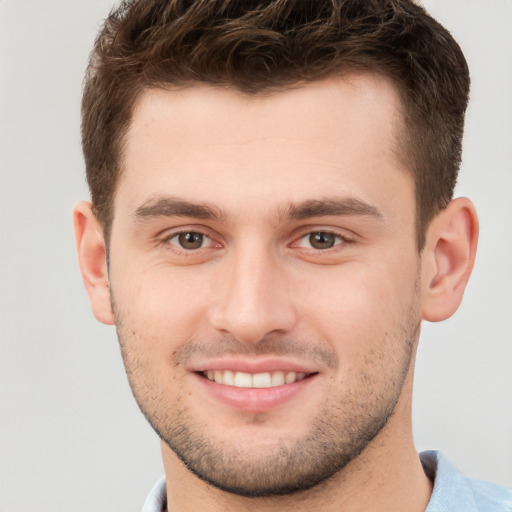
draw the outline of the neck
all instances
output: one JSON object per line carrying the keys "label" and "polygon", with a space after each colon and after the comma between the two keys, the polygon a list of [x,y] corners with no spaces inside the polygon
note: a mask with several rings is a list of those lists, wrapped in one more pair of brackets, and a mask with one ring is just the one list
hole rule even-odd
{"label": "neck", "polygon": [[277,512],[293,510],[300,512],[313,510],[321,512],[385,512],[422,512],[426,509],[433,486],[422,469],[413,441],[411,415],[412,375],[409,374],[394,412],[388,423],[360,455],[333,477],[309,490],[285,496],[261,498],[247,498],[228,493],[213,487],[190,473],[168,446],[162,442],[162,450],[167,484],[168,512],[184,512],[200,510],[204,512]]}

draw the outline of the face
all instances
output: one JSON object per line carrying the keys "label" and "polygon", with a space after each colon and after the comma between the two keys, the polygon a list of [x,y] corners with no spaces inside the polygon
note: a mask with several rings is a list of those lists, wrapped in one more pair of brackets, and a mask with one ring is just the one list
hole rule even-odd
{"label": "face", "polygon": [[413,182],[401,165],[395,150],[400,126],[398,97],[392,86],[383,79],[362,75],[332,79],[261,97],[248,97],[232,90],[199,86],[175,91],[149,90],[139,99],[127,137],[122,172],[117,190],[110,248],[110,286],[115,319],[127,373],[136,401],[156,431],[193,473],[221,489],[247,496],[275,495],[308,488],[341,471],[392,423],[417,340],[420,318],[419,257],[415,241]]}

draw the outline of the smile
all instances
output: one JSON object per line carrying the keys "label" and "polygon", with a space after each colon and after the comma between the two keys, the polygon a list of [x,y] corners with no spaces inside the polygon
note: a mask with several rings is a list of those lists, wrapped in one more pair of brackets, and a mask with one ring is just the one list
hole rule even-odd
{"label": "smile", "polygon": [[203,376],[210,380],[223,385],[241,388],[268,388],[280,386],[287,384],[292,384],[302,380],[311,375],[302,372],[286,371],[277,371],[257,373],[253,374],[244,372],[229,370],[211,370],[201,372]]}

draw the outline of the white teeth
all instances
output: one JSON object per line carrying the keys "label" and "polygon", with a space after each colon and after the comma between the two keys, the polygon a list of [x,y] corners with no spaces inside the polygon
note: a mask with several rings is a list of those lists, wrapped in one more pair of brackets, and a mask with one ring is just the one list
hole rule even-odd
{"label": "white teeth", "polygon": [[296,376],[297,376],[296,372],[290,372],[286,374],[285,379],[285,383],[288,384],[292,383],[296,381]]}
{"label": "white teeth", "polygon": [[284,385],[285,381],[285,379],[284,372],[280,371],[277,371],[272,373],[271,381],[271,385],[274,386]]}
{"label": "white teeth", "polygon": [[235,384],[235,375],[232,371],[228,370],[225,370],[223,373],[223,383],[226,385],[234,386]]}
{"label": "white teeth", "polygon": [[282,371],[268,372],[253,374],[242,372],[234,372],[231,370],[218,370],[212,371],[210,370],[203,373],[208,379],[217,383],[231,386],[247,388],[264,388],[280,386],[286,384],[290,384],[304,379],[307,374],[302,372],[286,372]]}
{"label": "white teeth", "polygon": [[252,387],[259,388],[264,388],[271,387],[271,377],[270,373],[260,373],[258,374],[254,374],[252,377]]}
{"label": "white teeth", "polygon": [[236,372],[234,378],[234,386],[237,387],[243,387],[248,388],[252,387],[252,378],[251,374],[246,373],[242,372]]}

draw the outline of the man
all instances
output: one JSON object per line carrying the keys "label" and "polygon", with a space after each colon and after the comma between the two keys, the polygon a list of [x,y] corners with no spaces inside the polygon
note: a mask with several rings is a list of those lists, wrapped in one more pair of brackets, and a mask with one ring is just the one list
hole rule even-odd
{"label": "man", "polygon": [[442,321],[456,312],[473,266],[479,227],[472,202],[465,198],[452,199],[458,169],[469,80],[465,58],[449,33],[410,0],[282,1],[267,2],[143,0],[123,3],[107,20],[97,40],[86,77],[83,104],[83,145],[92,202],[78,204],[74,216],[79,262],[95,316],[103,323],[115,324],[130,385],[141,410],[160,437],[166,476],[149,495],[144,510],[272,510],[367,511],[512,510],[511,491],[462,477],[440,453],[417,454],[412,437],[411,414],[412,381],[421,320]]}

